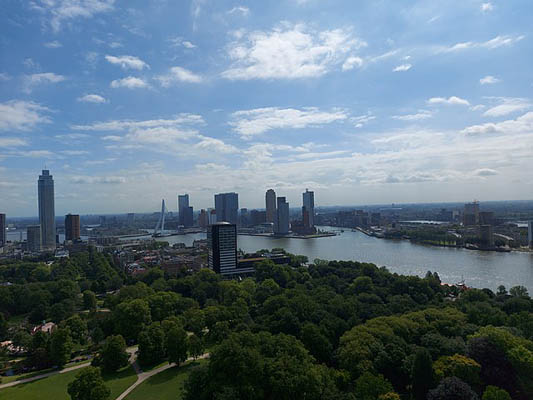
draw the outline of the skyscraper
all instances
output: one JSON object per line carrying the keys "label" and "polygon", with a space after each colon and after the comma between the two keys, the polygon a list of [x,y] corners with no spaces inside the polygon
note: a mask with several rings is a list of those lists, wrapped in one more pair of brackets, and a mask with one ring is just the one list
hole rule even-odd
{"label": "skyscraper", "polygon": [[237,264],[237,232],[236,225],[225,222],[219,222],[209,226],[207,233],[208,255],[208,264],[211,269],[217,273],[224,275],[230,275],[236,272]]}
{"label": "skyscraper", "polygon": [[238,222],[238,194],[233,192],[229,193],[223,193],[215,195],[215,205],[217,220],[217,222],[228,222],[236,225]]}
{"label": "skyscraper", "polygon": [[54,201],[54,183],[53,176],[49,174],[49,170],[42,170],[42,175],[39,176],[38,183],[38,195],[39,219],[41,230],[41,238],[42,248],[45,250],[55,250],[56,246],[55,208]]}
{"label": "skyscraper", "polygon": [[529,249],[533,249],[533,221],[529,221],[528,224],[528,246],[531,248]]}
{"label": "skyscraper", "polygon": [[307,189],[306,188],[306,192],[303,193],[303,197],[302,218],[304,225],[304,227],[309,228],[314,228],[314,192]]}
{"label": "skyscraper", "polygon": [[2,247],[6,244],[7,240],[6,233],[6,215],[2,213],[0,213],[0,247]]}
{"label": "skyscraper", "polygon": [[31,225],[27,227],[27,247],[28,251],[33,252],[39,252],[42,250],[41,231],[41,225]]}
{"label": "skyscraper", "polygon": [[270,222],[275,223],[276,213],[276,194],[274,190],[272,189],[268,189],[265,196],[266,206],[266,222]]}
{"label": "skyscraper", "polygon": [[470,226],[477,225],[479,222],[479,202],[475,201],[471,203],[466,203],[464,207],[463,224],[465,226]]}
{"label": "skyscraper", "polygon": [[285,197],[277,197],[277,215],[275,227],[275,233],[283,235],[289,233],[289,203],[287,202]]}
{"label": "skyscraper", "polygon": [[198,219],[198,224],[200,228],[206,228],[208,225],[209,221],[208,215],[205,209],[201,209]]}
{"label": "skyscraper", "polygon": [[80,239],[80,215],[75,215],[69,214],[65,216],[65,241],[75,241]]}
{"label": "skyscraper", "polygon": [[179,223],[181,225],[185,225],[184,221],[186,212],[185,209],[189,208],[189,197],[188,193],[183,195],[178,195],[178,203]]}

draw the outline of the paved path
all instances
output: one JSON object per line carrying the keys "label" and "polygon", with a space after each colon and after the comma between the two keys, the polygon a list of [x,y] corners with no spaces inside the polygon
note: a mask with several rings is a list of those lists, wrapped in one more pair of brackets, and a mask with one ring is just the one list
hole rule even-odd
{"label": "paved path", "polygon": [[90,362],[85,363],[70,367],[58,371],[54,371],[47,373],[19,380],[14,381],[0,385],[0,389],[11,387],[20,384],[27,383],[54,375],[61,374],[71,371],[90,366]]}
{"label": "paved path", "polygon": [[[142,372],[138,366],[136,359],[135,362],[132,364],[138,376],[137,381],[114,400],[122,400],[126,398],[134,389],[146,380],[151,377],[163,371],[176,366],[177,364],[174,363],[165,365],[163,366],[147,372]],[[196,358],[199,359],[203,359],[209,357],[209,353],[206,353]],[[191,357],[185,361],[190,361],[195,360]]]}

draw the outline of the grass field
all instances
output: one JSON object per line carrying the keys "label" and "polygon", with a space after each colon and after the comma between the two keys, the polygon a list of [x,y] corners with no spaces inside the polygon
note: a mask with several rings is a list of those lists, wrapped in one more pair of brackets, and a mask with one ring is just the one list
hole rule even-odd
{"label": "grass field", "polygon": [[[68,383],[74,380],[77,373],[82,369],[60,374],[54,375],[50,377],[4,389],[0,389],[0,400],[49,400],[70,400],[67,390]],[[104,379],[111,392],[110,399],[114,399],[136,381],[137,378],[132,367],[129,366],[112,374],[104,374]]]}
{"label": "grass field", "polygon": [[178,400],[182,399],[184,388],[184,384],[192,369],[206,362],[205,360],[200,360],[188,363],[180,367],[173,367],[151,377],[136,388],[130,395],[126,397],[126,400]]}

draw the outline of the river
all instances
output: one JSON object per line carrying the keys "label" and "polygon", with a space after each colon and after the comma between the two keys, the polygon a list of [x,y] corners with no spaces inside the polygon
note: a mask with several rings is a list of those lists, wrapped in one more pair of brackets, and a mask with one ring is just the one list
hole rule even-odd
{"label": "river", "polygon": [[[533,295],[533,253],[512,252],[508,253],[486,252],[454,248],[429,246],[412,243],[406,240],[388,240],[369,237],[358,231],[346,230],[336,236],[311,239],[278,238],[238,235],[238,247],[248,253],[261,249],[283,248],[290,253],[308,256],[310,261],[318,258],[328,260],[353,260],[373,263],[379,266],[386,266],[389,270],[400,274],[424,276],[428,270],[437,272],[443,282],[456,283],[464,279],[467,286],[495,289],[502,284],[508,289],[516,285],[526,286]],[[194,240],[205,239],[205,234],[199,233],[161,238],[171,244],[182,242],[191,247]],[[324,230],[338,230],[335,228],[320,227]]]}

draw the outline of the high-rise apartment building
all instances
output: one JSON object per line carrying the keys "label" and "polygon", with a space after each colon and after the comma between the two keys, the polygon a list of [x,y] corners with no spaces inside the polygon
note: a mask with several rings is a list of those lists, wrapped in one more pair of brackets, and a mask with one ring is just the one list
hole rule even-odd
{"label": "high-rise apartment building", "polygon": [[75,241],[80,239],[80,216],[78,215],[69,214],[65,216],[65,241]]}
{"label": "high-rise apartment building", "polygon": [[201,209],[198,219],[198,224],[200,228],[205,228],[207,227],[209,223],[209,219],[208,214],[205,209]]}
{"label": "high-rise apartment building", "polygon": [[2,213],[0,213],[0,247],[2,247],[6,244],[7,240],[6,229],[6,215]]}
{"label": "high-rise apartment building", "polygon": [[237,264],[237,229],[235,224],[231,224],[227,222],[219,222],[209,226],[207,233],[208,255],[208,264],[211,269],[217,273],[224,275],[231,275],[236,272]]}
{"label": "high-rise apartment building", "polygon": [[307,189],[305,190],[307,191],[302,194],[303,198],[302,217],[304,227],[309,228],[314,228],[314,213],[315,215],[314,206],[314,192]]}
{"label": "high-rise apartment building", "polygon": [[285,197],[277,197],[277,215],[276,222],[274,228],[274,233],[282,235],[289,233],[289,203],[287,202]]}
{"label": "high-rise apartment building", "polygon": [[527,244],[528,244],[530,249],[533,249],[533,221],[529,221],[527,225]]}
{"label": "high-rise apartment building", "polygon": [[178,215],[180,225],[185,225],[184,221],[185,221],[186,210],[189,206],[189,197],[188,193],[183,195],[178,195],[178,209],[179,217]]}
{"label": "high-rise apartment building", "polygon": [[470,226],[477,225],[479,222],[479,202],[475,201],[471,203],[466,203],[464,207],[463,224],[466,226]]}
{"label": "high-rise apartment building", "polygon": [[38,183],[38,195],[39,219],[41,230],[41,238],[42,248],[45,250],[55,250],[56,246],[55,206],[54,201],[54,183],[53,176],[49,174],[49,170],[42,170],[42,175],[39,176]]}
{"label": "high-rise apartment building", "polygon": [[272,189],[268,189],[265,196],[266,208],[266,222],[270,222],[275,223],[276,213],[276,194],[274,190]]}
{"label": "high-rise apartment building", "polygon": [[217,222],[228,222],[236,225],[238,222],[238,194],[233,192],[229,193],[223,193],[215,195],[215,205],[217,220]]}
{"label": "high-rise apartment building", "polygon": [[180,212],[180,218],[182,218],[182,225],[187,228],[192,227],[194,224],[194,211],[192,206],[187,206],[189,207],[182,208]]}
{"label": "high-rise apartment building", "polygon": [[41,225],[31,225],[27,227],[27,247],[28,251],[33,252],[39,252],[42,250]]}

